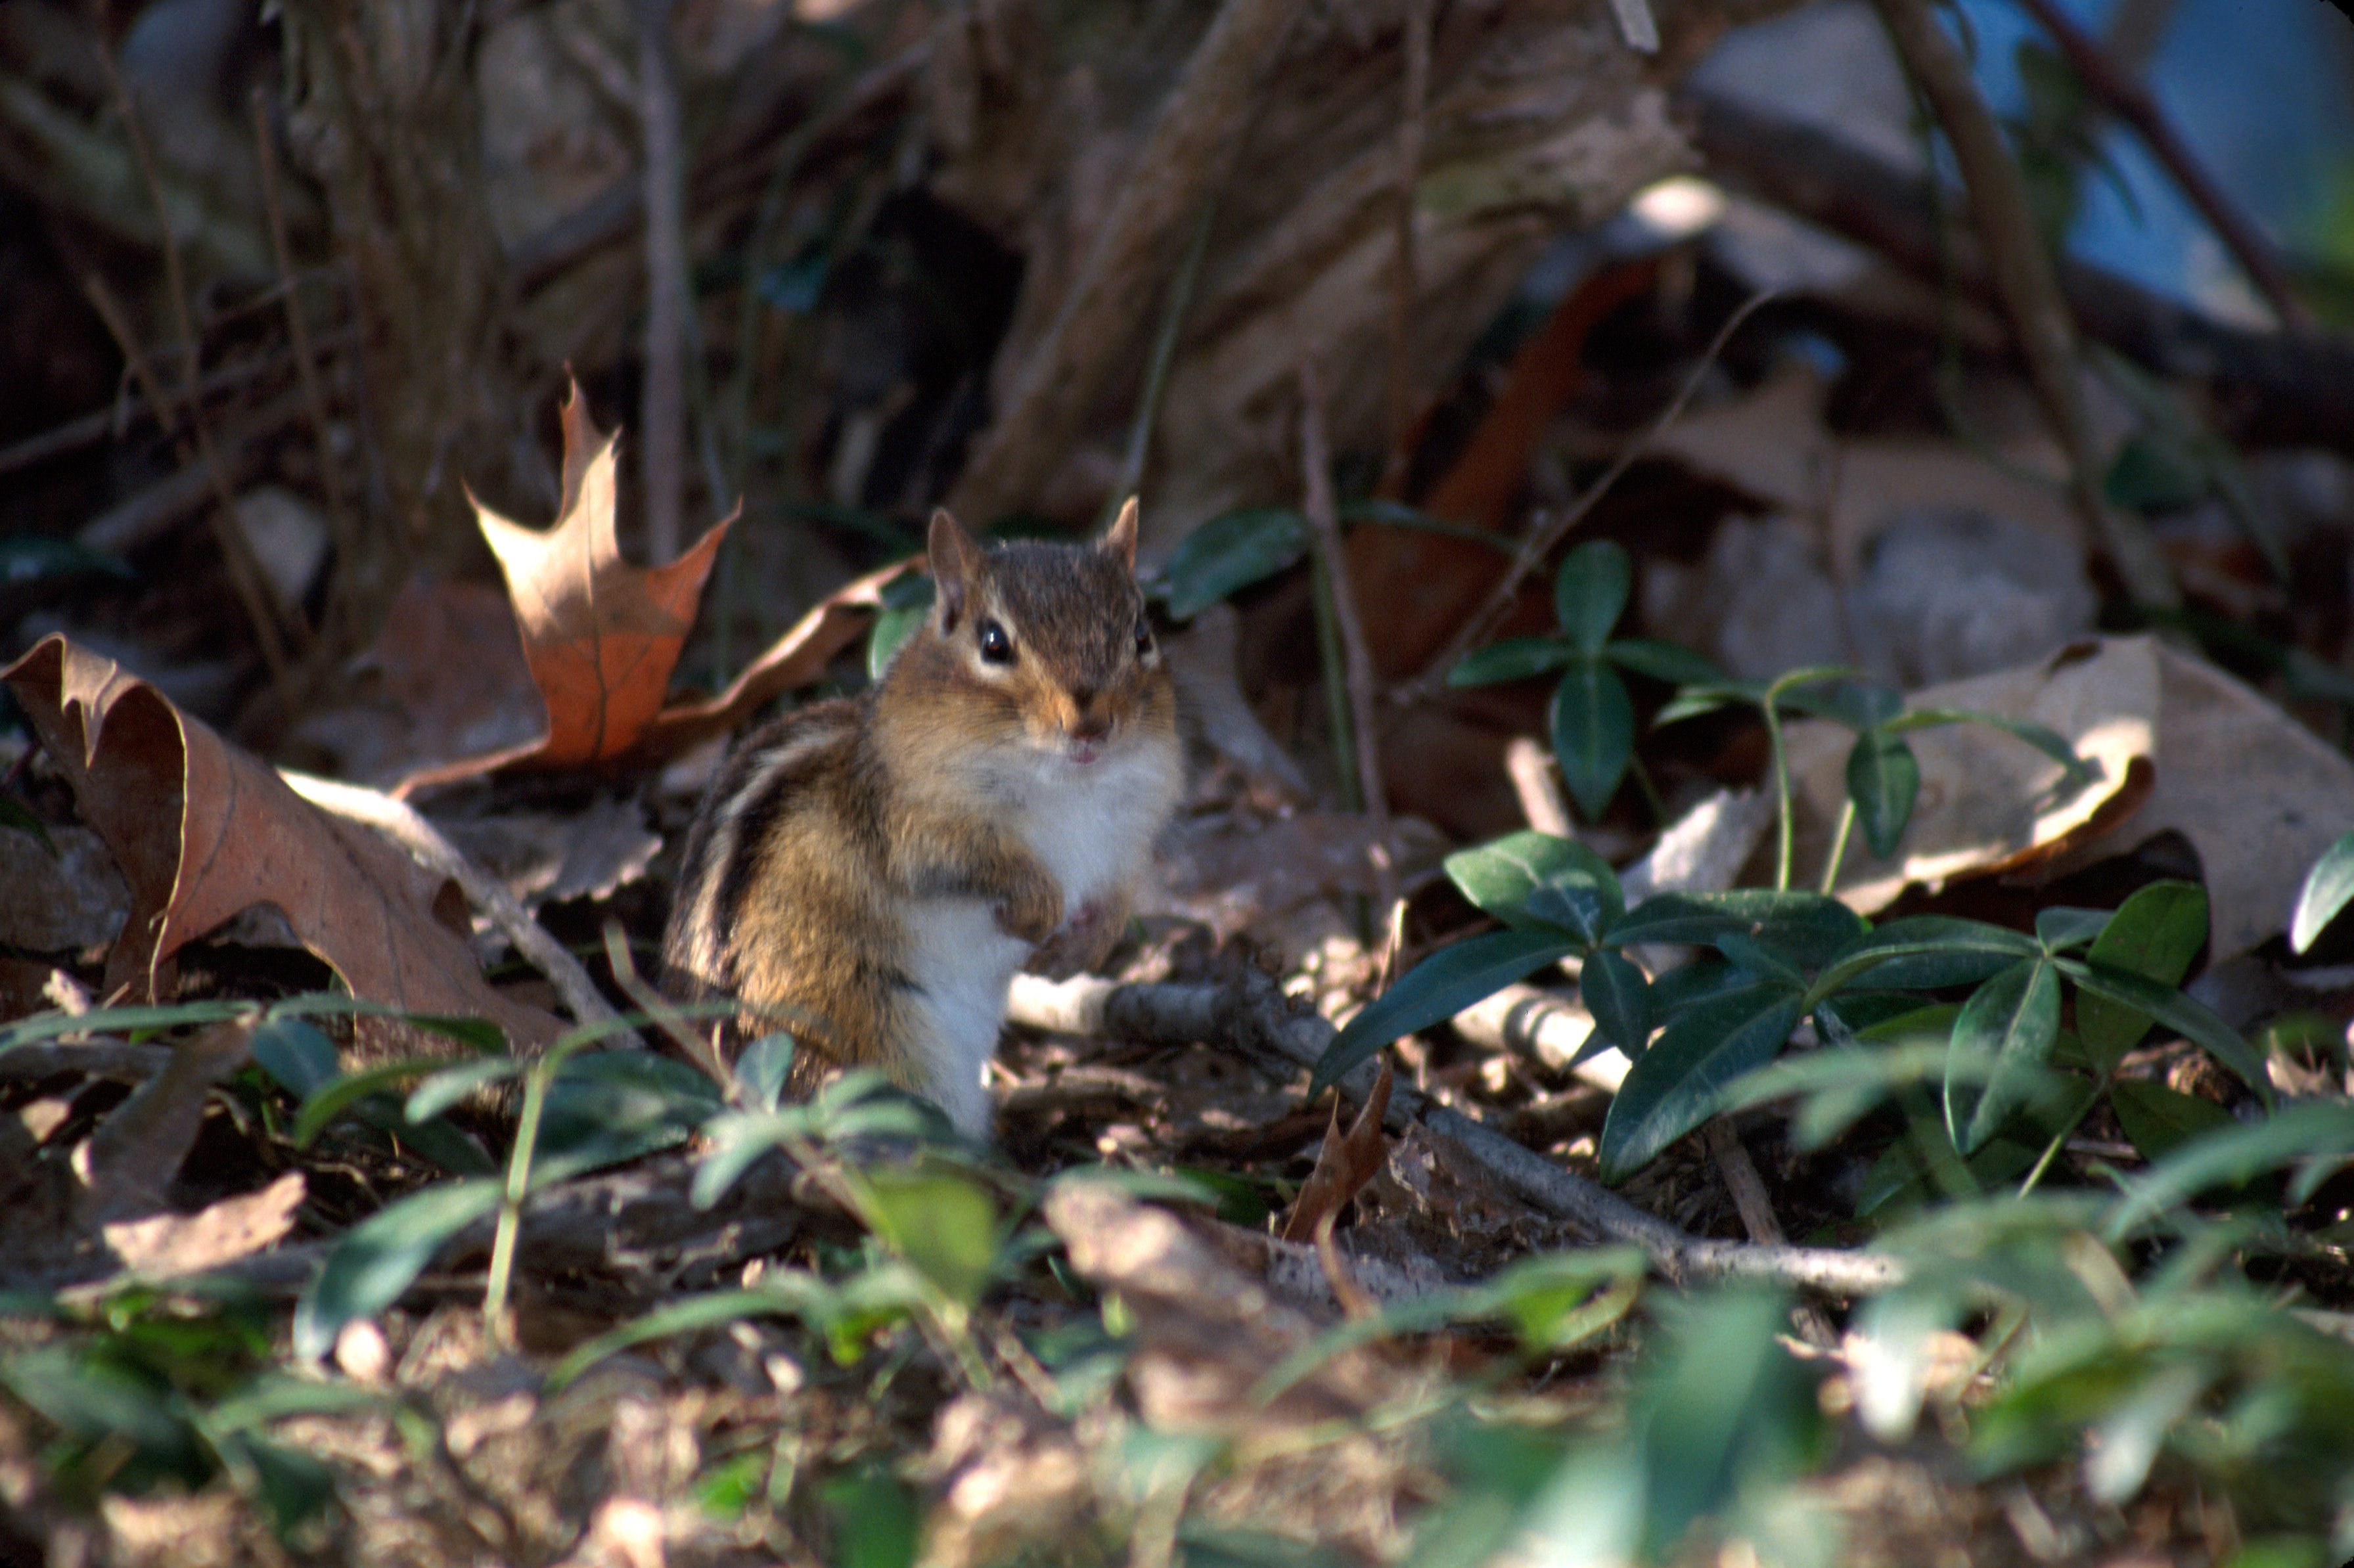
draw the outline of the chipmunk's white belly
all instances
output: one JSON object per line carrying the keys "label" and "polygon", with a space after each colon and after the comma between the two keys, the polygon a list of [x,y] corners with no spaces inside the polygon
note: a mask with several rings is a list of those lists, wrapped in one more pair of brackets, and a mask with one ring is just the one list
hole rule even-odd
{"label": "chipmunk's white belly", "polygon": [[1114,750],[1094,763],[1080,768],[1057,759],[1045,768],[1025,793],[1020,832],[1062,888],[1066,917],[1107,891],[1132,882],[1149,861],[1152,844],[1175,801],[1178,772],[1173,739],[1164,745],[1140,743]]}
{"label": "chipmunk's white belly", "polygon": [[[918,900],[907,918],[909,976],[917,989],[917,1058],[928,1065],[928,1091],[961,1131],[985,1139],[990,1130],[991,1103],[983,1078],[1003,1024],[1010,982],[1031,953],[1031,945],[1003,932],[990,902],[968,898],[936,897]],[[1153,841],[1174,803],[1177,774],[1173,739],[1165,747],[1136,747],[1118,751],[1081,768],[1057,759],[1021,783],[1017,808],[1018,832],[1059,885],[1066,919],[1086,903],[1134,879],[1149,860]]]}
{"label": "chipmunk's white belly", "polygon": [[917,1039],[912,1043],[917,1059],[926,1064],[930,1082],[924,1086],[960,1130],[985,1139],[990,1129],[991,1102],[982,1078],[1003,1022],[1010,981],[1031,950],[1029,945],[1002,931],[991,905],[977,899],[940,897],[919,900],[908,916],[908,974],[916,988]]}

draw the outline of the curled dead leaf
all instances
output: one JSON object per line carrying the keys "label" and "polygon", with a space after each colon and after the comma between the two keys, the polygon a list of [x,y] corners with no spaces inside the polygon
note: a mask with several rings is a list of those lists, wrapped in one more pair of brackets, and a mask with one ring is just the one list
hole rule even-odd
{"label": "curled dead leaf", "polygon": [[557,524],[544,532],[512,522],[475,502],[478,522],[504,574],[531,675],[546,708],[547,730],[541,739],[410,772],[393,790],[397,796],[507,768],[609,768],[664,758],[738,725],[779,693],[815,681],[833,657],[864,631],[884,584],[907,568],[900,562],[846,585],[812,609],[715,698],[665,706],[666,690],[694,620],[716,553],[734,517],[717,523],[678,560],[655,567],[631,567],[620,556],[616,536],[616,437],[594,429],[576,386],[563,410],[563,500]]}
{"label": "curled dead leaf", "polygon": [[234,746],[121,666],[52,635],[2,673],[75,794],[83,815],[107,842],[132,889],[132,912],[108,959],[108,985],[144,1001],[167,1001],[175,990],[174,957],[184,945],[259,903],[280,908],[303,946],[334,969],[355,996],[407,1012],[482,1017],[495,1022],[521,1049],[551,1040],[560,1025],[552,1015],[510,1001],[485,983],[464,940],[434,916],[436,904],[455,895],[450,884],[429,877],[373,832],[323,813],[301,799],[269,766]]}

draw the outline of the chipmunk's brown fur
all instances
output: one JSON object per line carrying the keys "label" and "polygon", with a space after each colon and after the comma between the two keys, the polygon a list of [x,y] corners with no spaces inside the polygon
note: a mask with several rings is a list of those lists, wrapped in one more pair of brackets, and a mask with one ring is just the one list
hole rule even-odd
{"label": "chipmunk's brown fur", "polygon": [[731,995],[743,1004],[740,1031],[789,1030],[797,1041],[795,1084],[803,1090],[828,1065],[873,1065],[939,1103],[962,1130],[986,1134],[991,1106],[981,1077],[996,1042],[1011,977],[1032,954],[1084,967],[1108,953],[1181,783],[1174,698],[1132,574],[1137,514],[1131,500],[1103,541],[1090,546],[1015,544],[982,548],[943,511],[933,515],[928,555],[936,587],[934,609],[868,694],[802,708],[748,737],[717,776],[688,837],[664,948],[673,990],[688,1000]]}

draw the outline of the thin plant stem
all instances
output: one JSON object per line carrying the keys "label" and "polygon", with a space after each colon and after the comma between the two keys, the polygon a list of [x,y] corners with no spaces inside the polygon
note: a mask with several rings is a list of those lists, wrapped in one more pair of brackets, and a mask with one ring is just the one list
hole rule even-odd
{"label": "thin plant stem", "polygon": [[1826,861],[1819,890],[1827,897],[1833,894],[1858,814],[1856,801],[1850,796],[1843,799],[1833,841]]}
{"label": "thin plant stem", "polygon": [[1794,816],[1791,782],[1784,732],[1777,702],[1780,689],[1778,682],[1764,704],[1764,719],[1767,730],[1777,808],[1777,836],[1775,888],[1777,892],[1789,890],[1792,879],[1794,847]]}
{"label": "thin plant stem", "polygon": [[2109,1075],[2105,1074],[2092,1088],[2079,1107],[2061,1124],[2020,1186],[2018,1196],[2022,1199],[2030,1196],[2054,1159],[2063,1147],[2066,1139],[2075,1129],[2106,1090],[2109,1083]]}
{"label": "thin plant stem", "polygon": [[1332,564],[1320,553],[1314,558],[1312,580],[1317,640],[1341,798],[1343,809],[1353,813],[1364,810],[1355,761],[1354,736],[1345,678],[1345,662],[1333,601]]}
{"label": "thin plant stem", "polygon": [[1173,278],[1148,364],[1118,482],[1106,497],[1104,516],[1098,519],[1099,525],[1108,524],[1119,509],[1140,486],[1168,375],[1190,306],[1216,211],[1217,199],[1215,191],[1204,197],[1186,254]]}

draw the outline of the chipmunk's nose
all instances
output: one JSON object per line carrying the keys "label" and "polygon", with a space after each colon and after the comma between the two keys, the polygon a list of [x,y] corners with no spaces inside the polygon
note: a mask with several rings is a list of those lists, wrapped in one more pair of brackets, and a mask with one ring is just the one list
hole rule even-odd
{"label": "chipmunk's nose", "polygon": [[1076,721],[1069,726],[1069,735],[1076,740],[1087,742],[1100,741],[1108,735],[1111,727],[1108,718],[1099,714],[1092,714],[1082,711]]}

